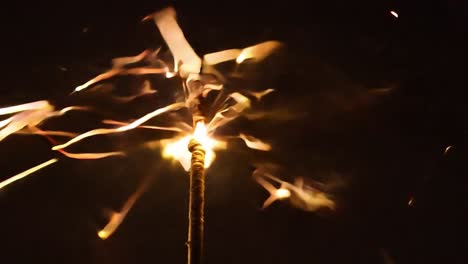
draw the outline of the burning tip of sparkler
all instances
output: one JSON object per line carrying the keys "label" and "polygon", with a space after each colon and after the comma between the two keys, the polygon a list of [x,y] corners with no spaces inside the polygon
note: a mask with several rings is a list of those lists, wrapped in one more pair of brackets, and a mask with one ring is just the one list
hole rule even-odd
{"label": "burning tip of sparkler", "polygon": [[195,128],[192,134],[174,138],[166,139],[160,141],[162,147],[162,154],[163,158],[168,158],[178,160],[185,170],[188,171],[190,168],[190,164],[191,154],[187,147],[192,139],[197,140],[203,147],[206,153],[205,156],[205,168],[209,168],[212,163],[215,159],[216,155],[214,151],[218,149],[226,149],[226,143],[222,141],[217,140],[211,137],[205,124],[202,120],[196,123]]}
{"label": "burning tip of sparkler", "polygon": [[390,14],[394,16],[396,18],[400,17],[399,16],[397,12],[392,10],[391,12],[390,10]]}

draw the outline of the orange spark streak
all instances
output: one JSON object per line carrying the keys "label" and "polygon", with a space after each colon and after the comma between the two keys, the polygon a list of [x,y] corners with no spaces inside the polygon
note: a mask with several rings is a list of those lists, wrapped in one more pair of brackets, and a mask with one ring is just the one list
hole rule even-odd
{"label": "orange spark streak", "polygon": [[250,100],[242,94],[236,92],[231,94],[230,93],[228,100],[233,99],[236,103],[233,105],[216,113],[214,117],[210,122],[208,126],[209,133],[211,133],[217,128],[224,125],[238,117],[240,113],[242,113],[246,108],[250,107]]}
{"label": "orange spark streak", "polygon": [[187,41],[183,33],[176,20],[176,11],[171,7],[169,7],[147,16],[142,21],[153,19],[170,50],[174,57],[174,63],[175,67],[174,71],[178,71],[181,77],[186,78],[191,73],[199,74],[201,67],[201,60]]}
{"label": "orange spark streak", "polygon": [[280,42],[276,41],[267,41],[262,43],[243,49],[242,51],[236,59],[236,62],[239,64],[248,59],[252,58],[256,60],[262,60],[272,53],[274,50],[278,49],[282,45]]}
{"label": "orange spark streak", "polygon": [[78,136],[63,144],[54,146],[51,150],[57,150],[65,148],[81,140],[92,136],[124,132],[135,128],[149,120],[163,113],[170,111],[177,110],[184,107],[185,103],[175,103],[156,110],[146,115],[127,125],[116,128],[109,129],[105,128],[95,129],[82,134]]}
{"label": "orange spark streak", "polygon": [[85,160],[98,159],[104,158],[112,156],[125,156],[125,153],[123,152],[115,152],[95,153],[71,153],[61,150],[59,150],[61,154],[70,158],[77,159]]}
{"label": "orange spark streak", "polygon": [[203,55],[204,64],[209,65],[213,65],[228,61],[235,60],[238,65],[247,59],[255,59],[256,61],[260,61],[267,57],[273,52],[282,46],[281,42],[275,41],[267,41],[255,45],[247,47],[243,49],[230,49],[211,53]]}
{"label": "orange spark streak", "polygon": [[[86,107],[72,106],[64,108],[59,111],[54,111],[54,106],[50,105],[47,101],[38,101],[36,102],[30,103],[3,108],[0,109],[0,113],[7,114],[16,113],[15,115],[7,119],[0,122],[0,141],[1,141],[12,134],[19,132],[24,134],[24,132],[20,132],[23,128],[28,128],[32,130],[38,125],[44,121],[50,118],[60,116],[72,110],[87,110],[90,108]],[[60,134],[61,132],[49,132],[56,133]],[[35,129],[36,131],[39,129]]]}
{"label": "orange spark streak", "polygon": [[240,133],[239,138],[241,138],[249,148],[259,150],[266,151],[270,151],[271,149],[271,145],[268,144],[263,142],[260,140],[251,136]]}
{"label": "orange spark streak", "polygon": [[80,85],[75,88],[74,92],[78,92],[83,90],[99,82],[113,77],[119,75],[138,75],[155,74],[159,74],[166,73],[168,69],[162,68],[134,68],[126,69],[119,68],[115,69],[112,69],[95,77],[84,84]]}
{"label": "orange spark streak", "polygon": [[274,201],[285,199],[290,197],[291,195],[290,191],[286,189],[281,187],[279,188],[274,187],[272,184],[263,179],[259,177],[256,177],[257,182],[267,190],[270,194],[271,195],[267,198],[263,204],[262,208],[264,209],[271,205]]}
{"label": "orange spark streak", "polygon": [[39,101],[12,106],[8,107],[0,108],[0,115],[2,115],[20,112],[28,110],[48,109],[52,107],[49,103],[48,101],[42,100],[43,101]]}
{"label": "orange spark streak", "polygon": [[129,102],[137,98],[147,95],[154,94],[158,91],[154,90],[152,90],[151,87],[150,82],[147,80],[146,79],[141,90],[137,94],[128,96],[113,96],[113,100],[114,99],[119,102],[124,103]]}
{"label": "orange spark streak", "polygon": [[58,161],[58,159],[53,158],[34,167],[33,167],[10,178],[1,182],[0,183],[0,189],[1,189],[12,183],[22,179],[33,173],[54,163]]}
{"label": "orange spark streak", "polygon": [[[59,152],[63,155],[70,158],[77,159],[87,160],[94,159],[99,159],[108,157],[113,156],[123,156],[127,155],[123,152],[114,152],[94,153],[73,153],[67,152],[62,149],[56,150]],[[39,134],[43,136],[53,144],[56,144],[56,141],[47,134]]]}
{"label": "orange spark streak", "polygon": [[258,100],[260,100],[265,96],[275,91],[276,90],[269,88],[271,89],[267,89],[263,91],[255,92],[249,92],[249,94],[253,96]]}
{"label": "orange spark streak", "polygon": [[146,190],[149,184],[149,177],[143,183],[129,198],[124,204],[120,212],[112,212],[111,217],[110,215],[110,220],[106,226],[97,233],[99,237],[103,240],[107,239],[109,237],[113,234],[123,221],[128,213],[135,203],[139,198]]}
{"label": "orange spark streak", "polygon": [[[270,204],[276,200],[282,195],[287,197],[282,198],[289,198],[292,205],[296,207],[305,211],[315,211],[323,207],[325,207],[334,210],[335,208],[335,203],[328,198],[326,194],[318,190],[308,186],[304,186],[302,178],[297,179],[294,185],[287,182],[281,180],[275,177],[268,173],[258,170],[256,170],[253,174],[257,179],[262,176],[270,179],[282,185],[277,190],[274,186],[275,190],[273,193],[272,184],[267,185],[262,181],[258,181],[262,186],[270,192],[270,196],[267,200]],[[288,190],[290,194],[286,195],[287,192],[282,190]]]}
{"label": "orange spark streak", "polygon": [[37,128],[36,128],[37,130],[32,131],[22,130],[17,132],[16,134],[21,134],[28,135],[32,134],[41,135],[58,136],[69,137],[74,137],[78,135],[79,134],[63,131],[55,131],[41,130]]}
{"label": "orange spark streak", "polygon": [[[162,130],[180,132],[186,132],[180,128],[176,127],[166,127],[154,126],[150,126],[143,125],[137,127],[142,128],[157,130]],[[126,126],[130,124],[130,123],[123,122],[119,121],[111,120],[103,120],[102,122],[106,124],[117,125],[122,126]]]}
{"label": "orange spark streak", "polygon": [[114,58],[112,61],[112,66],[115,68],[121,68],[129,64],[137,63],[137,62],[141,61],[150,54],[151,54],[151,51],[149,50],[144,50],[139,54],[135,56],[133,56]]}

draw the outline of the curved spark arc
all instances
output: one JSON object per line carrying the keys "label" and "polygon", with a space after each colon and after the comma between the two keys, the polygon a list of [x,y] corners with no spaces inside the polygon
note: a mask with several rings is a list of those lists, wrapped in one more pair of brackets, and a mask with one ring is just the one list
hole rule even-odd
{"label": "curved spark arc", "polygon": [[160,108],[150,113],[149,113],[133,122],[127,125],[116,128],[108,129],[110,128],[105,128],[95,129],[82,134],[78,136],[63,144],[57,145],[52,148],[52,150],[57,150],[65,148],[69,146],[86,138],[98,135],[102,135],[116,133],[124,132],[135,128],[149,120],[159,115],[169,111],[177,110],[184,107],[184,103],[175,103],[162,108]]}

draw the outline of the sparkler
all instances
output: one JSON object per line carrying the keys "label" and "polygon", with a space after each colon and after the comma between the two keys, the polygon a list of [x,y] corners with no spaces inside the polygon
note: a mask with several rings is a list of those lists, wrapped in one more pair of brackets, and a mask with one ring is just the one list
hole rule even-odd
{"label": "sparkler", "polygon": [[[0,115],[12,115],[0,122],[0,141],[13,134],[37,134],[45,137],[54,145],[52,149],[69,158],[80,159],[98,159],[126,154],[122,151],[113,151],[101,153],[71,153],[64,150],[91,137],[122,133],[138,128],[171,131],[177,134],[173,137],[145,143],[146,147],[159,147],[163,157],[177,160],[190,175],[188,254],[188,263],[201,263],[203,248],[205,171],[216,158],[215,151],[226,149],[228,139],[242,139],[249,148],[262,151],[271,151],[271,145],[242,132],[235,136],[220,136],[216,134],[218,128],[227,124],[244,114],[245,110],[251,107],[251,97],[258,101],[276,90],[270,88],[263,91],[236,91],[228,94],[222,87],[226,79],[216,68],[217,64],[232,61],[238,64],[261,61],[283,45],[277,41],[269,41],[242,49],[234,49],[205,54],[201,60],[186,39],[177,22],[176,13],[173,8],[167,8],[143,18],[143,21],[153,20],[158,28],[174,59],[173,63],[165,61],[158,57],[159,50],[146,50],[135,56],[117,58],[112,61],[112,68],[75,88],[72,94],[78,94],[86,90],[90,92],[100,89],[99,84],[119,75],[161,75],[167,78],[180,78],[185,97],[130,121],[105,120],[101,123],[113,126],[98,128],[79,134],[63,131],[41,130],[41,125],[49,119],[61,116],[71,110],[92,111],[91,107],[73,106],[58,110],[46,100],[0,108]],[[254,172],[254,177],[271,195],[263,204],[264,209],[277,200],[289,199],[293,205],[307,211],[314,211],[321,207],[334,208],[334,202],[321,191],[306,186],[299,180],[292,184],[281,180],[259,169]],[[100,238],[107,239],[116,230],[146,187],[146,182],[142,188],[138,189],[124,205],[121,211],[111,214],[109,223],[97,233]],[[192,120],[180,121],[168,127],[147,124],[154,118],[172,112],[177,112],[184,109],[188,110]],[[54,158],[6,180],[0,183],[0,189],[60,160],[60,158]],[[113,98],[120,103],[126,103],[138,97],[156,94],[147,80],[140,92],[132,96]],[[218,95],[214,101],[207,103],[207,95],[215,91]],[[280,188],[274,187],[270,181],[280,184]],[[55,137],[69,137],[64,142]],[[247,118],[257,120],[260,116]],[[202,109],[209,109],[208,113]]]}

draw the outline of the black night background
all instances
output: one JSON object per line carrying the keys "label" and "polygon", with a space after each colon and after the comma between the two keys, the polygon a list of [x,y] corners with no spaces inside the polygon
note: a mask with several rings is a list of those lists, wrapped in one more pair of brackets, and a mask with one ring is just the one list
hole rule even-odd
{"label": "black night background", "polygon": [[[333,1],[303,3],[288,1],[257,3],[253,1],[181,2],[146,1],[27,3],[18,1],[2,7],[0,107],[45,99],[63,107],[70,102],[69,94],[75,87],[107,69],[112,58],[137,54],[146,48],[156,48],[164,43],[153,23],[141,23],[142,17],[169,5],[175,6],[180,25],[198,55],[231,48],[241,48],[271,39],[282,41],[286,47],[250,72],[251,81],[240,84],[259,89],[275,88],[276,92],[257,105],[260,109],[277,111],[277,117],[261,121],[236,121],[229,129],[249,132],[273,144],[272,153],[260,153],[236,143],[227,152],[221,152],[207,174],[206,241],[206,263],[378,263],[389,264],[412,263],[468,263],[467,215],[468,113],[466,85],[463,81],[463,35],[467,34],[462,21],[467,5],[461,1]],[[80,150],[106,150],[118,148],[130,151],[128,156],[86,161],[66,159],[0,191],[0,263],[182,263],[186,262],[187,200],[188,177],[179,164],[163,160],[159,152],[137,149],[134,144],[148,138],[154,139],[171,134],[139,130],[131,133],[91,140]],[[338,207],[335,212],[305,212],[290,206],[287,202],[276,202],[264,211],[260,207],[269,194],[251,178],[253,163],[267,161],[282,165],[284,179],[301,176],[330,184]],[[59,154],[50,150],[52,144],[38,136],[13,135],[0,142],[0,181]],[[151,185],[138,201],[115,234],[103,242],[95,233],[106,224],[105,210],[117,210],[148,176],[153,176]],[[135,117],[171,100],[176,84],[168,82],[156,88],[159,95],[113,109],[113,118],[123,120]],[[100,117],[111,114],[105,111],[70,115],[55,125],[83,131],[99,126]],[[99,98],[92,98],[94,105],[100,105]]]}

